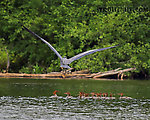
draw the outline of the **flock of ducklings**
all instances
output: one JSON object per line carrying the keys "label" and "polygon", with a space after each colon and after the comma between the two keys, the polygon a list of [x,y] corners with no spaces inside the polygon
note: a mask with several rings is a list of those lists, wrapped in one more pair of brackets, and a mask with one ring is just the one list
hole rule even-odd
{"label": "flock of ducklings", "polygon": [[[119,97],[114,97],[115,94],[109,93],[111,94],[105,93],[93,93],[95,92],[89,93],[79,92],[78,97],[80,99],[117,99],[115,98],[122,99],[133,99],[130,97],[126,96],[125,97],[123,93],[119,93],[116,95],[119,95]],[[56,90],[52,93],[54,94],[50,97],[53,98],[58,98],[57,92],[60,92]],[[66,98],[73,98],[73,96],[71,96],[70,92],[67,92],[63,94],[66,94]]]}

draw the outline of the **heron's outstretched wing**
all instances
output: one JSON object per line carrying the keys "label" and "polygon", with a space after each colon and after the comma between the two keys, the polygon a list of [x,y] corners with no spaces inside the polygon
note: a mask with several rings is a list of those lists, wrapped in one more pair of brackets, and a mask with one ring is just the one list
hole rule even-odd
{"label": "heron's outstretched wing", "polygon": [[51,50],[55,52],[58,57],[62,60],[63,58],[61,56],[52,45],[42,38],[35,33],[31,31],[27,28],[24,26],[23,26],[26,30],[32,34],[40,39],[49,46]]}
{"label": "heron's outstretched wing", "polygon": [[[68,61],[69,61],[69,65],[72,62],[76,60],[79,59],[87,55],[97,52],[97,51],[102,51],[102,50],[110,49],[110,48],[113,48],[117,46],[107,47],[106,48],[101,48],[101,49],[93,49],[93,50],[91,50],[81,53],[69,59]],[[117,45],[118,46],[118,45]]]}

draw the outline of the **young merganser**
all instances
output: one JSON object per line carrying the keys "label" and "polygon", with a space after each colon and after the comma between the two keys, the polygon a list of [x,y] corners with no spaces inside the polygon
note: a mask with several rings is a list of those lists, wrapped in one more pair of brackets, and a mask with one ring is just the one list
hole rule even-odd
{"label": "young merganser", "polygon": [[69,93],[71,92],[65,92],[67,93],[63,93],[67,95],[66,98],[72,98],[71,94]]}
{"label": "young merganser", "polygon": [[123,96],[123,93],[118,93],[118,95],[120,95],[119,99],[132,99],[132,98],[127,96]]}
{"label": "young merganser", "polygon": [[103,99],[107,99],[105,98],[108,97],[108,93],[102,93],[102,96],[99,98]]}
{"label": "young merganser", "polygon": [[110,95],[110,99],[116,99],[116,98],[112,96],[116,94],[114,94],[110,93],[109,97]]}
{"label": "young merganser", "polygon": [[57,98],[58,96],[57,97],[57,92],[60,92],[56,90],[53,92],[53,96],[50,97],[53,98]]}
{"label": "young merganser", "polygon": [[85,92],[79,92],[79,94],[78,98],[81,98],[79,99],[84,98],[85,98],[84,93]]}
{"label": "young merganser", "polygon": [[101,98],[97,96],[97,93],[92,92],[91,94],[93,99],[98,99]]}

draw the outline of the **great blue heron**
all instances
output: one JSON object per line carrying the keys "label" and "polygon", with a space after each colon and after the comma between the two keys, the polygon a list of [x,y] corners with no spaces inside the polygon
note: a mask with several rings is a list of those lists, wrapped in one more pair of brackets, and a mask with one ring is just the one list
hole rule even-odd
{"label": "great blue heron", "polygon": [[63,68],[68,68],[68,69],[71,67],[67,66],[74,61],[83,57],[90,54],[95,53],[95,52],[104,50],[116,47],[118,45],[115,46],[98,49],[95,49],[84,52],[77,55],[68,59],[65,57],[63,58],[56,50],[52,45],[42,38],[35,33],[28,29],[24,26],[23,26],[26,30],[32,34],[40,39],[49,46],[51,50],[55,52],[55,53],[60,59],[60,63],[61,63],[60,67]]}

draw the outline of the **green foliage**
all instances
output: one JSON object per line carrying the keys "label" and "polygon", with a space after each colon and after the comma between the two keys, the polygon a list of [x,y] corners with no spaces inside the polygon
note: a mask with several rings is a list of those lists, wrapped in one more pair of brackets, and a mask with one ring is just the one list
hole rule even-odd
{"label": "green foliage", "polygon": [[[119,44],[121,45],[115,48],[107,50],[90,55],[72,63],[71,66],[78,70],[83,69],[88,69],[94,72],[104,71],[114,69],[118,67],[126,68],[131,67],[136,67],[136,73],[141,73],[146,75],[150,75],[150,48],[150,34],[149,36],[150,27],[149,8],[150,4],[148,0],[141,1],[129,0],[118,0],[120,1],[112,0],[113,1],[107,0],[79,0],[81,1],[59,0],[33,0],[27,1],[13,0],[8,0],[6,1],[2,0],[0,3],[0,34],[1,32],[0,44],[5,44],[10,51],[11,63],[11,72],[14,72],[39,73],[55,71],[60,71],[59,67],[60,63],[59,58],[49,49],[47,45],[42,42],[34,37],[22,28],[22,24],[27,27],[52,44],[61,55],[64,56],[71,57],[81,52],[88,50],[97,48],[101,48]],[[114,11],[109,9],[112,7],[118,9]],[[30,66],[30,65],[35,67],[22,67],[25,66]]]}
{"label": "green foliage", "polygon": [[45,68],[41,67],[37,64],[34,66],[33,67],[33,73],[37,74],[42,73],[43,73],[44,69]]}
{"label": "green foliage", "polygon": [[37,64],[33,66],[24,67],[24,65],[19,71],[20,73],[24,73],[31,74],[29,73],[37,74],[44,73],[45,72],[43,67],[42,67]]}
{"label": "green foliage", "polygon": [[28,74],[32,73],[32,69],[29,67],[25,67],[23,66],[19,71],[19,73],[24,73]]}
{"label": "green foliage", "polygon": [[0,71],[3,71],[1,70],[6,69],[7,63],[7,54],[5,50],[1,49],[0,50]]}

